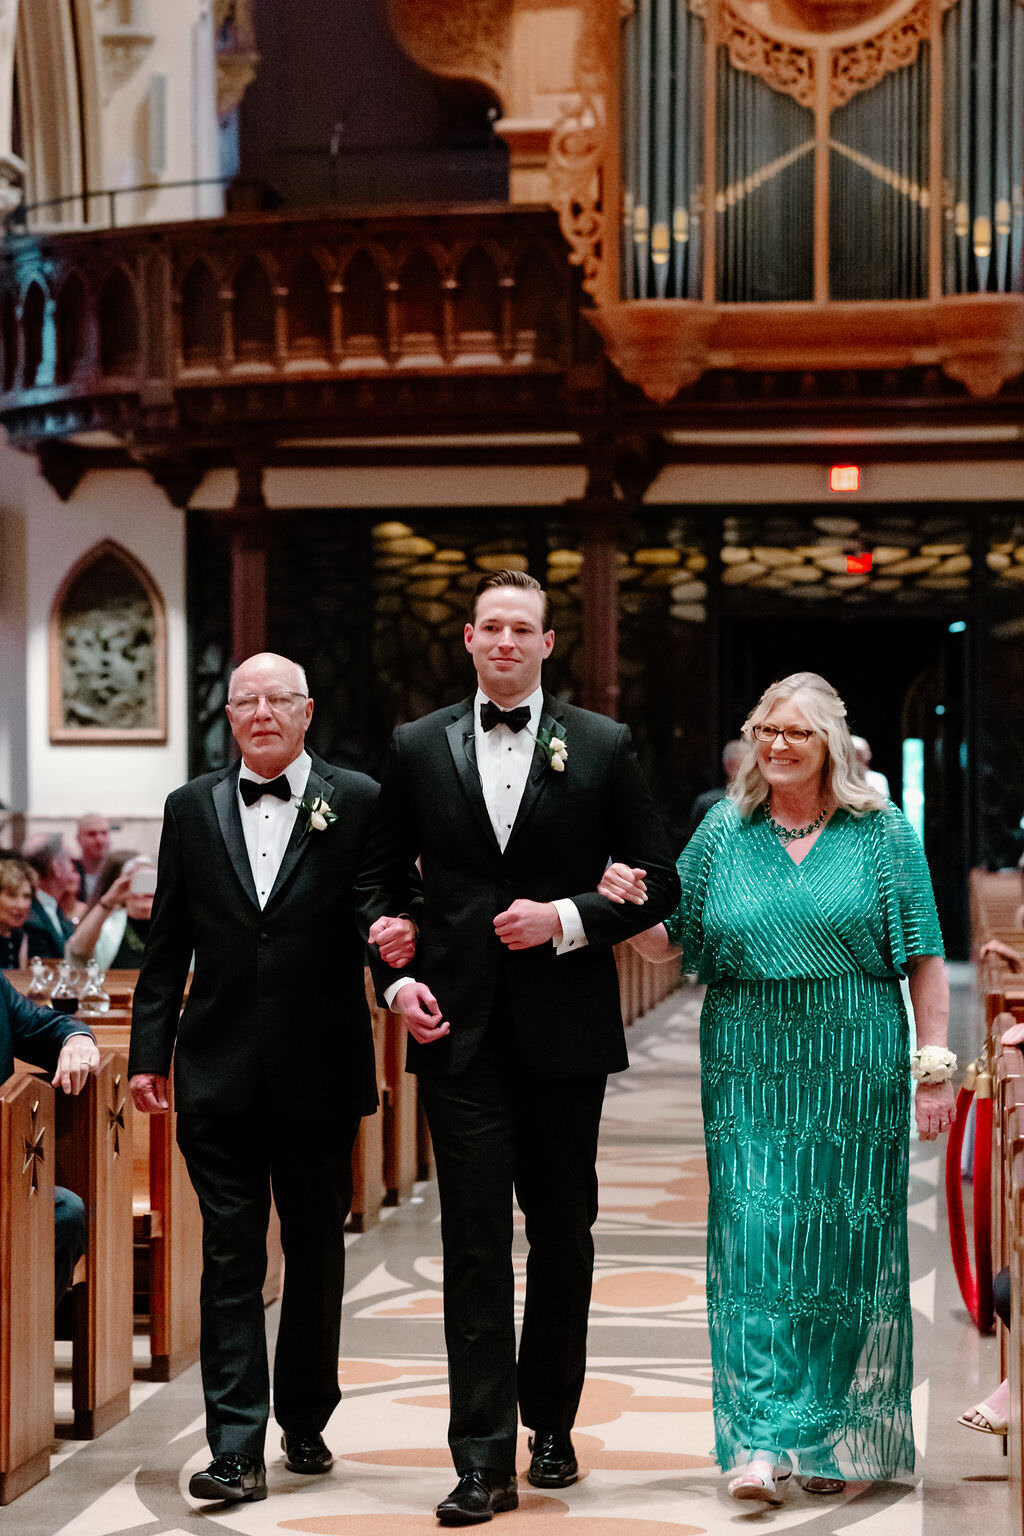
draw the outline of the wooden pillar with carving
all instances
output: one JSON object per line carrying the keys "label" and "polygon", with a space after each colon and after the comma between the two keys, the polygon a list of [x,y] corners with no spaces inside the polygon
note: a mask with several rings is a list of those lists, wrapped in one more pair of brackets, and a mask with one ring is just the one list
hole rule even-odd
{"label": "wooden pillar with carving", "polygon": [[610,495],[588,495],[575,503],[574,510],[580,529],[583,562],[581,572],[583,679],[582,706],[617,719],[619,694],[618,605],[618,552],[623,503]]}
{"label": "wooden pillar with carving", "polygon": [[267,648],[267,572],[266,505],[263,492],[263,465],[255,455],[240,455],[237,462],[238,486],[235,505],[230,515],[231,535],[231,650],[235,664]]}

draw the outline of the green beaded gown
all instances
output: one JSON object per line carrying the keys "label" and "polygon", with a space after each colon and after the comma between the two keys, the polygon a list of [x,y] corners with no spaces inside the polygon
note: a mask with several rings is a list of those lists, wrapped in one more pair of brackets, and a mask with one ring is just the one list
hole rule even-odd
{"label": "green beaded gown", "polygon": [[726,799],[711,809],[678,860],[683,899],[665,927],[682,950],[682,966],[707,985],[700,1023],[702,1098],[709,1182],[707,1297],[712,1354],[716,1456],[724,1469],[744,1461],[754,1448],[789,1453],[800,1473],[860,1480],[889,1478],[914,1470],[911,1416],[912,1340],[907,1234],[910,1098],[908,1022],[899,984],[907,958],[944,953],[927,865],[917,836],[896,806],[858,816],[837,810],[799,866],[787,853],[759,809],[746,821]]}

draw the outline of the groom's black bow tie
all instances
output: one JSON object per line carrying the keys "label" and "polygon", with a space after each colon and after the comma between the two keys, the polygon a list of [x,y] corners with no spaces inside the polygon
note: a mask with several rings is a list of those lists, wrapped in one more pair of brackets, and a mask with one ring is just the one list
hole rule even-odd
{"label": "groom's black bow tie", "polygon": [[485,733],[498,725],[506,725],[513,733],[517,733],[530,723],[530,708],[524,704],[506,712],[489,700],[484,700],[481,706],[481,724]]}
{"label": "groom's black bow tie", "polygon": [[287,777],[283,774],[270,781],[263,783],[244,777],[239,779],[239,790],[246,806],[250,807],[264,795],[272,795],[286,802],[293,797]]}

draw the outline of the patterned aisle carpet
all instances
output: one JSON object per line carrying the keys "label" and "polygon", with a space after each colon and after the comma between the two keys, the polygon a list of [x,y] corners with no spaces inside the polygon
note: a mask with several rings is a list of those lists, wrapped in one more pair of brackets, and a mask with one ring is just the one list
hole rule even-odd
{"label": "patterned aisle carpet", "polygon": [[[697,1089],[697,989],[684,989],[631,1031],[632,1070],[612,1080],[605,1113],[600,1167],[602,1199],[590,1338],[590,1366],[575,1438],[583,1475],[577,1486],[555,1493],[534,1492],[523,1479],[519,1513],[498,1516],[497,1536],[712,1536],[755,1523],[817,1536],[857,1530],[858,1536],[935,1536],[979,1518],[1001,1526],[1005,1501],[998,1444],[955,1431],[954,1453],[934,1475],[932,1520],[925,1477],[900,1483],[849,1486],[844,1498],[824,1499],[794,1488],[781,1509],[766,1511],[730,1502],[711,1456],[710,1373],[704,1302],[706,1184]],[[438,1529],[430,1511],[454,1483],[445,1442],[447,1398],[442,1332],[439,1224],[433,1186],[422,1186],[416,1197],[351,1244],[341,1375],[345,1396],[326,1433],[337,1460],[331,1477],[303,1478],[286,1472],[273,1427],[267,1445],[270,1498],[256,1505],[198,1507],[183,1493],[190,1473],[207,1460],[197,1369],[160,1388],[140,1387],[131,1417],[94,1444],[70,1447],[50,1479],[0,1516],[20,1536],[177,1536],[219,1528],[249,1536],[423,1536]],[[918,1364],[915,1412],[922,1467],[926,1475],[929,1380],[922,1366],[935,1346],[937,1220],[940,1159],[933,1147],[912,1147],[911,1215]],[[991,1355],[971,1349],[968,1329],[954,1320],[954,1347],[961,1348],[957,1408],[981,1395],[971,1380],[991,1373]],[[522,1472],[529,1458],[524,1434],[518,1460]],[[957,1457],[980,1476],[960,1476]]]}

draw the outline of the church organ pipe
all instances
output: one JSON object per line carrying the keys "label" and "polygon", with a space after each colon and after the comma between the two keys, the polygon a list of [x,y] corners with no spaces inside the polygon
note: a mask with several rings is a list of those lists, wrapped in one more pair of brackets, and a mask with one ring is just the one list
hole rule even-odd
{"label": "church organ pipe", "polygon": [[[732,63],[727,32],[733,21],[720,0],[705,0],[698,17],[692,0],[637,0],[623,37],[624,291],[627,297],[670,296],[721,302],[939,298],[944,292],[1021,291],[1024,256],[1024,0],[931,0],[931,14],[895,66],[865,82],[823,39],[808,40],[805,52],[814,56],[817,96],[813,110],[761,75],[761,54],[748,50],[749,70]],[[880,57],[894,44],[880,29],[875,56],[866,38],[864,58]],[[920,15],[908,11],[908,27],[920,27]]]}
{"label": "church organ pipe", "polygon": [[[1010,139],[1011,161],[1011,232],[1009,246],[1009,258],[1010,288],[1017,291],[1024,289],[1024,130],[1019,129]],[[1024,124],[1024,6],[1012,4],[1012,21],[1011,34],[1013,59],[1010,75],[1012,98],[1011,123]]]}
{"label": "church organ pipe", "polygon": [[657,298],[666,297],[671,242],[670,235],[671,222],[670,201],[672,190],[672,163],[679,153],[673,141],[673,99],[676,88],[672,66],[672,8],[664,1],[657,7],[654,55],[656,60],[653,120],[653,177],[651,199],[650,251],[654,284]]}
{"label": "church organ pipe", "polygon": [[622,174],[620,236],[622,295],[627,301],[638,297],[632,235],[634,198],[637,184],[635,161],[639,137],[637,96],[639,88],[637,63],[638,27],[627,23],[623,28],[621,55],[622,65],[620,115],[622,130],[621,160]]}
{"label": "church organ pipe", "polygon": [[634,243],[638,274],[638,291],[641,298],[647,297],[649,273],[650,181],[650,93],[653,67],[651,13],[656,0],[639,0],[637,18],[639,26],[638,85],[640,94],[637,150],[638,154],[636,184],[634,199]]}
{"label": "church organ pipe", "polygon": [[690,11],[687,0],[637,0],[634,14],[627,19],[623,27],[621,108],[624,131],[622,228],[623,290],[626,297],[696,297],[700,290],[700,223],[698,197],[702,176],[703,21]]}

